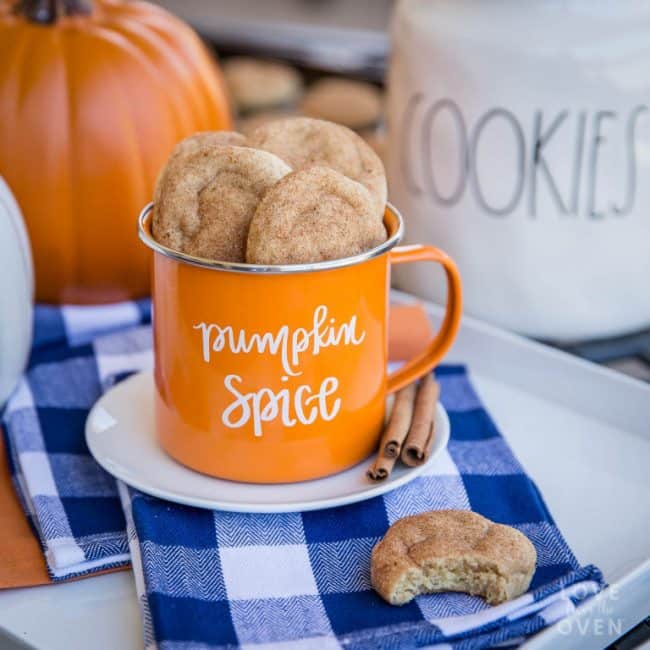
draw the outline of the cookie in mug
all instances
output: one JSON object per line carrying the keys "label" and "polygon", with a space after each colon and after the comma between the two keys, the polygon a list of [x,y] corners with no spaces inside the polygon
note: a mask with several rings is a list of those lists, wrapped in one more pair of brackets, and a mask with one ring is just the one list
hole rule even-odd
{"label": "cookie in mug", "polygon": [[272,121],[262,125],[253,131],[248,137],[249,146],[271,152],[287,162],[295,171],[315,165],[328,167],[361,184],[367,189],[374,203],[376,214],[382,219],[387,199],[387,185],[384,167],[380,159],[370,146],[358,135],[346,127],[326,121],[303,117],[298,117]]}
{"label": "cookie in mug", "polygon": [[155,193],[155,202],[152,220],[152,234],[156,240],[167,247],[193,256],[217,261],[244,262],[249,225],[257,206],[266,192],[291,170],[287,164],[273,154],[241,146],[206,144],[188,152],[172,155],[161,175]]}
{"label": "cookie in mug", "polygon": [[288,174],[269,189],[257,208],[251,222],[247,242],[246,259],[249,263],[266,265],[303,264],[343,258],[359,254],[380,244],[386,239],[386,231],[382,219],[378,217],[375,204],[365,187],[328,167],[313,166]]}

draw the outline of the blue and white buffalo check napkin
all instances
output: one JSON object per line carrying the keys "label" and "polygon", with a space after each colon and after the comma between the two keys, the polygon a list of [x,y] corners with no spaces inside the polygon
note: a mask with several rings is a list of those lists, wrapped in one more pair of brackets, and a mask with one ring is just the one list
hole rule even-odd
{"label": "blue and white buffalo check napkin", "polygon": [[[115,481],[97,465],[87,449],[84,432],[86,415],[100,394],[124,373],[129,373],[152,365],[152,358],[149,327],[132,328],[150,321],[150,301],[145,300],[100,307],[66,307],[37,306],[35,312],[34,341],[27,371],[6,405],[3,416],[8,454],[14,485],[43,548],[49,572],[53,580],[65,579],[129,563],[129,552],[125,532],[125,523]],[[101,334],[130,327],[115,342],[109,337],[102,339]]]}
{"label": "blue and white buffalo check napkin", "polygon": [[[442,401],[449,414],[452,428],[449,446],[429,472],[402,488],[365,502],[323,511],[272,515],[253,515],[201,510],[165,502],[117,483],[92,460],[84,443],[84,421],[89,408],[104,390],[134,371],[151,366],[150,305],[145,301],[98,308],[37,308],[34,348],[28,371],[5,409],[4,420],[15,485],[41,542],[52,578],[63,579],[126,563],[131,557],[143,616],[146,647],[174,650],[240,647],[260,649],[441,647],[475,648],[514,644],[572,612],[581,601],[594,595],[603,585],[600,571],[592,566],[581,568],[554,523],[535,485],[527,476],[478,399],[462,366],[445,366],[437,369]],[[369,552],[393,521],[406,515],[442,508],[472,509],[498,522],[515,526],[529,537],[538,551],[538,565],[529,594],[497,607],[489,607],[479,598],[453,593],[421,596],[404,607],[391,607],[372,591],[369,581]]]}

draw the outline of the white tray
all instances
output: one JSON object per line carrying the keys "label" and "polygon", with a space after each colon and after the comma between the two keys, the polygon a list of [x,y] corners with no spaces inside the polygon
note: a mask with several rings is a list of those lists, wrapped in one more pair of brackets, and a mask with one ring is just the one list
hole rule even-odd
{"label": "white tray", "polygon": [[[556,521],[582,564],[594,563],[602,569],[610,588],[584,606],[568,621],[550,628],[528,642],[528,648],[602,648],[650,614],[650,386],[469,318],[464,318],[460,334],[447,361],[466,363],[483,402],[531,476],[536,480]],[[141,626],[132,575],[125,572],[59,585],[0,592],[0,628],[34,646],[53,650],[142,648]],[[441,309],[432,305],[426,307],[436,323],[440,321]],[[395,300],[409,300],[404,294],[394,293]],[[0,647],[7,647],[0,631]]]}

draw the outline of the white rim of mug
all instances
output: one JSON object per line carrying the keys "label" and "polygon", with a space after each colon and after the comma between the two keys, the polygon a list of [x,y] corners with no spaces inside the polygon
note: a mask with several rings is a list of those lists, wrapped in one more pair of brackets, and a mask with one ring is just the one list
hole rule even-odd
{"label": "white rim of mug", "polygon": [[402,216],[392,204],[387,203],[387,207],[397,219],[397,227],[394,233],[385,241],[379,245],[360,254],[343,258],[314,263],[282,265],[263,265],[233,262],[216,261],[186,254],[169,248],[157,242],[147,230],[146,225],[153,208],[153,201],[144,207],[138,218],[138,232],[140,240],[152,250],[176,261],[203,268],[220,270],[229,272],[263,274],[290,274],[329,270],[351,266],[358,264],[379,256],[390,250],[400,242],[404,233],[404,224]]}

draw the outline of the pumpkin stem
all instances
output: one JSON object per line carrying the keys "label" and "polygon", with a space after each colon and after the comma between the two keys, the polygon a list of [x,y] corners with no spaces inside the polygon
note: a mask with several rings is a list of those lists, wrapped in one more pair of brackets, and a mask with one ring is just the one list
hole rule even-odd
{"label": "pumpkin stem", "polygon": [[40,24],[54,24],[60,16],[66,16],[87,14],[91,13],[92,8],[89,1],[85,0],[20,0],[14,7],[14,13],[23,15],[32,22]]}

